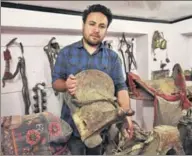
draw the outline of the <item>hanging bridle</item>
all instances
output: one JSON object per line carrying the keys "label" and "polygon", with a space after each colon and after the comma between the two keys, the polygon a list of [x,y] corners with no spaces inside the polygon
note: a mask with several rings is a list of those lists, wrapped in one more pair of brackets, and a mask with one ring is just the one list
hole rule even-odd
{"label": "hanging bridle", "polygon": [[[133,42],[132,42],[134,39],[131,40],[131,42],[128,42],[125,37],[125,35],[123,32],[122,36],[121,40],[120,38],[119,50],[121,53],[123,60],[125,72],[126,74],[132,70],[133,70],[132,67],[133,65],[135,69],[137,69],[137,65],[133,52]],[[128,55],[128,70],[126,67],[125,53],[126,54]],[[124,53],[122,49],[123,45],[126,45],[126,49]]]}
{"label": "hanging bridle", "polygon": [[48,43],[44,48],[45,53],[46,53],[50,64],[51,74],[53,73],[53,69],[54,65],[55,62],[60,49],[60,47],[58,43],[53,41],[57,38],[53,37],[52,37],[50,41]]}
{"label": "hanging bridle", "polygon": [[[51,75],[52,75],[55,62],[60,50],[60,46],[59,46],[58,42],[53,41],[57,38],[53,37],[52,37],[50,41],[48,43],[44,48],[44,50],[48,58],[49,63],[50,65]],[[58,94],[58,92],[55,92],[56,97]]]}
{"label": "hanging bridle", "polygon": [[[23,55],[24,53],[24,49],[22,43],[15,42],[17,38],[13,38],[6,46],[6,51],[4,51],[4,58],[5,62],[6,62],[4,75],[2,80],[3,82],[3,87],[5,87],[5,82],[6,80],[10,80],[14,78],[18,73],[19,72],[20,72],[22,79],[23,86],[22,89],[22,94],[25,106],[25,114],[29,114],[29,108],[31,104],[29,96],[28,81],[26,75],[26,67],[25,60]],[[10,66],[11,54],[9,48],[9,47],[14,44],[19,45],[19,46],[21,50],[21,57],[17,58],[19,59],[16,70],[13,75],[10,71]]]}

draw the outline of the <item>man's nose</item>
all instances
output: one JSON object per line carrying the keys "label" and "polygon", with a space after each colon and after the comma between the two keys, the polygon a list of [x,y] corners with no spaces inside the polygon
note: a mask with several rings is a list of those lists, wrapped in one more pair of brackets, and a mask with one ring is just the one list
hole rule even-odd
{"label": "man's nose", "polygon": [[95,26],[94,28],[94,32],[99,32],[99,30],[100,32],[99,27]]}

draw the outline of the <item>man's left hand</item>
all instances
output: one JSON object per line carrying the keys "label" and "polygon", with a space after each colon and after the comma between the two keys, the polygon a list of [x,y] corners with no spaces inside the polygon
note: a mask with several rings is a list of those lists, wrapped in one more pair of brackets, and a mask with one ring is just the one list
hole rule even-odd
{"label": "man's left hand", "polygon": [[124,136],[130,140],[132,139],[133,135],[133,130],[134,132],[133,127],[132,118],[130,117],[126,117],[126,118],[125,122],[127,122],[123,124],[127,125],[123,127],[123,132]]}

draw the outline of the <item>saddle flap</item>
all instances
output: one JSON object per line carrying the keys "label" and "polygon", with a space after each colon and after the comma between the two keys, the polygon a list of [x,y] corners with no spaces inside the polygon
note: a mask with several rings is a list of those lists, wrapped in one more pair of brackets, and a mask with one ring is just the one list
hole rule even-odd
{"label": "saddle flap", "polygon": [[106,99],[113,99],[114,95],[114,84],[111,78],[106,74],[105,73],[98,70],[86,70],[76,74],[77,83],[78,83],[76,91],[75,97],[77,100],[82,102],[95,100]]}
{"label": "saddle flap", "polygon": [[116,119],[117,119],[118,112],[117,111],[114,106],[106,102],[102,102],[104,103],[90,105],[84,106],[75,113],[73,115],[73,119],[76,124],[77,127],[79,132],[81,135],[81,139],[84,140],[95,132],[102,129],[103,128]]}
{"label": "saddle flap", "polygon": [[155,108],[155,112],[156,118],[155,116],[154,126],[161,125],[168,125],[177,126],[179,120],[182,116],[183,115],[182,111],[181,102],[180,100],[172,102],[170,101],[168,101],[158,96],[157,97],[156,96],[157,100],[156,106],[157,105]]}

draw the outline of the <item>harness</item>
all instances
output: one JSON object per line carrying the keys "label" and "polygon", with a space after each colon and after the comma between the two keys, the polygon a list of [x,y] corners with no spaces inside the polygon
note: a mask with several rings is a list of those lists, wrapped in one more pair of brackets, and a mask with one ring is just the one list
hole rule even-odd
{"label": "harness", "polygon": [[[51,75],[52,75],[55,62],[60,50],[60,46],[59,46],[58,42],[55,41],[56,38],[54,37],[52,37],[50,41],[48,43],[44,48],[44,50],[48,58],[49,63],[50,65]],[[57,96],[58,94],[59,93],[55,91],[55,95]]]}
{"label": "harness", "polygon": [[[127,76],[128,72],[129,72],[134,69],[132,67],[133,65],[135,69],[137,69],[137,65],[133,52],[133,43],[134,39],[130,40],[132,41],[127,41],[124,33],[123,32],[122,37],[120,40],[119,47],[118,51],[119,50],[122,56],[124,65],[125,73]],[[126,65],[125,54],[129,56],[127,56],[128,62],[128,68],[127,70]],[[126,48],[125,52],[124,53],[122,49],[125,44]]]}
{"label": "harness", "polygon": [[[23,85],[22,90],[22,94],[25,106],[25,114],[29,114],[29,108],[31,104],[29,96],[28,81],[26,75],[26,68],[25,59],[23,53],[24,55],[24,50],[23,45],[20,41],[20,43],[15,42],[17,38],[13,38],[6,46],[6,51],[4,51],[4,58],[5,62],[6,62],[4,75],[2,80],[3,82],[3,87],[5,87],[5,82],[6,80],[10,80],[14,78],[15,78],[16,74],[17,76],[18,72],[20,72],[22,80]],[[14,44],[20,45],[19,46],[21,50],[21,57],[17,58],[19,59],[16,70],[13,75],[10,71],[10,66],[11,54],[9,48],[9,47]]]}

